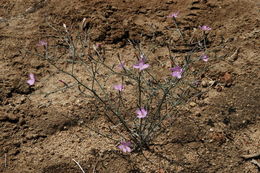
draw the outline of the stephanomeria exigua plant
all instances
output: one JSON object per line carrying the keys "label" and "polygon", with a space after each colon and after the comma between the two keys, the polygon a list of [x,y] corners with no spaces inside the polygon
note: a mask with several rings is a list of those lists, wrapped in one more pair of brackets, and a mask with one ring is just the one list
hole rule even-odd
{"label": "stephanomeria exigua plant", "polygon": [[[172,64],[172,67],[163,69],[169,74],[162,77],[158,77],[158,73],[152,64],[152,60],[145,53],[141,46],[129,40],[129,43],[133,46],[136,56],[129,60],[123,59],[118,53],[117,62],[109,61],[103,44],[92,43],[88,30],[81,33],[76,36],[72,36],[67,25],[64,24],[61,34],[62,44],[56,45],[50,45],[45,41],[41,41],[36,45],[44,47],[44,53],[32,53],[46,60],[61,72],[71,77],[75,82],[81,94],[94,100],[96,104],[102,106],[103,110],[99,115],[104,118],[108,124],[108,130],[99,129],[95,126],[86,125],[86,127],[107,138],[116,141],[117,148],[124,152],[140,151],[148,149],[158,135],[162,134],[167,127],[167,123],[169,119],[174,119],[177,110],[176,106],[187,102],[193,95],[198,94],[194,88],[194,77],[190,70],[193,63],[198,60],[207,62],[209,57],[205,54],[198,58],[194,53],[198,52],[205,51],[206,46],[199,43],[193,45],[192,49],[188,51],[181,57],[173,57],[170,53],[167,64]],[[64,51],[66,56],[58,56],[55,48]],[[169,17],[173,18],[177,27],[176,20],[178,13],[172,13]],[[30,75],[30,80],[26,81],[31,85],[35,83],[34,77]],[[179,28],[177,28],[180,32],[181,38],[185,44],[187,43]],[[203,27],[200,29],[209,31],[209,28]],[[66,83],[65,88],[70,86]],[[174,45],[168,45],[168,48],[172,46]]]}

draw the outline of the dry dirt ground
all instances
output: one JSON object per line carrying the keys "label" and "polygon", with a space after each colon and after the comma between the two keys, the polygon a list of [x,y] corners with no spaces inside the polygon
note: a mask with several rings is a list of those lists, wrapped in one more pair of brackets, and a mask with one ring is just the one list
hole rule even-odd
{"label": "dry dirt ground", "polygon": [[[0,0],[0,146],[0,172],[13,173],[41,172],[48,173],[82,172],[72,159],[77,160],[86,172],[114,173],[139,172],[153,172],[157,173],[176,172],[217,172],[238,173],[246,172],[255,173],[259,171],[256,165],[251,163],[252,159],[244,160],[240,155],[259,153],[260,149],[260,67],[260,48],[260,0],[149,0],[53,0]],[[50,27],[50,23],[61,29],[64,22],[71,32],[78,32],[83,18],[87,18],[88,25],[92,25],[92,40],[105,46],[110,61],[116,60],[116,53],[123,54],[125,60],[133,59],[128,39],[139,41],[148,46],[152,44],[158,46],[152,56],[154,62],[161,57],[168,56],[164,43],[167,38],[178,36],[170,19],[165,16],[176,11],[180,11],[178,19],[181,28],[187,35],[200,25],[208,25],[213,28],[209,35],[209,43],[208,47],[210,58],[206,65],[208,70],[199,78],[205,82],[199,88],[208,90],[202,97],[193,99],[182,107],[178,116],[170,128],[157,141],[157,145],[152,146],[153,153],[149,152],[124,154],[118,151],[114,142],[104,138],[85,128],[83,124],[90,121],[98,126],[102,126],[99,121],[91,118],[95,105],[80,95],[76,88],[50,93],[64,86],[58,80],[62,79],[69,83],[73,81],[65,75],[59,73],[45,61],[25,52],[25,50],[43,50],[35,45],[41,40],[45,40],[51,45],[55,45],[55,30]],[[26,82],[29,73],[34,73],[38,79],[34,87],[30,87]],[[215,81],[215,85],[211,86],[206,85],[210,81]],[[180,55],[183,51],[176,49]],[[260,163],[259,158],[254,159]]]}

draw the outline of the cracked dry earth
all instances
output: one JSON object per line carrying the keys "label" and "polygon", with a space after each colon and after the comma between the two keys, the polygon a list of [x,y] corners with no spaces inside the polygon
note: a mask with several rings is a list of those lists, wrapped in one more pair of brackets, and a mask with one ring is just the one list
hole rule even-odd
{"label": "cracked dry earth", "polygon": [[[81,171],[72,159],[77,160],[86,172],[114,173],[139,172],[149,173],[188,172],[211,173],[215,172],[224,173],[258,173],[260,168],[253,164],[252,159],[244,160],[241,155],[260,153],[260,67],[260,2],[256,0],[141,0],[61,0],[0,0],[0,7],[0,172],[11,173],[80,173]],[[53,24],[61,29],[64,22],[70,31],[77,33],[80,29],[81,22],[85,17],[92,30],[92,37],[93,41],[104,45],[110,61],[116,61],[117,53],[124,55],[124,59],[131,61],[133,57],[132,47],[127,40],[131,39],[143,43],[144,47],[157,46],[150,59],[156,65],[160,59],[169,55],[164,43],[169,37],[178,40],[178,34],[172,21],[166,16],[179,10],[178,22],[181,30],[188,35],[201,25],[207,25],[213,28],[208,36],[209,42],[208,49],[210,58],[206,64],[208,68],[200,78],[201,82],[197,88],[205,92],[203,96],[194,98],[189,102],[181,107],[176,119],[166,133],[158,137],[156,145],[152,146],[154,153],[149,152],[125,154],[118,151],[114,142],[100,136],[84,127],[83,123],[91,123],[101,128],[106,127],[105,122],[93,116],[97,105],[85,98],[73,87],[64,91],[52,92],[64,86],[58,80],[62,79],[69,83],[74,81],[67,76],[58,72],[46,62],[24,51],[36,49],[42,51],[36,44],[41,40],[45,40],[51,45],[55,45],[57,32],[49,25]],[[26,82],[29,73],[35,73],[37,80],[36,84],[31,88]],[[185,53],[185,49],[177,48],[172,51],[180,56]],[[260,163],[260,159],[256,157],[255,161]],[[62,51],[56,55],[64,55]],[[216,85],[209,85],[213,81]]]}

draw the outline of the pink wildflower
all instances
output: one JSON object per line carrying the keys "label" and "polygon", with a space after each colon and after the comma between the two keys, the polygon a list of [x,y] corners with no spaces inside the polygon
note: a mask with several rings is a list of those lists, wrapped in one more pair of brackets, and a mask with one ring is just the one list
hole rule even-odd
{"label": "pink wildflower", "polygon": [[170,14],[166,17],[171,18],[177,18],[179,14],[179,12],[175,12]]}
{"label": "pink wildflower", "polygon": [[33,86],[35,82],[35,78],[34,74],[30,73],[29,76],[29,80],[27,80],[27,83],[31,86],[32,84]]}
{"label": "pink wildflower", "polygon": [[175,67],[170,69],[172,72],[172,76],[178,78],[179,80],[182,76],[183,70],[181,67],[177,66]]}
{"label": "pink wildflower", "polygon": [[141,58],[141,60],[139,60],[139,62],[137,64],[133,65],[133,68],[139,69],[139,71],[141,71],[149,67],[150,65],[149,64],[145,64],[145,58]]}
{"label": "pink wildflower", "polygon": [[136,111],[137,117],[141,119],[141,118],[145,118],[146,117],[148,112],[146,112],[148,111],[143,108],[140,109],[137,109]]}
{"label": "pink wildflower", "polygon": [[47,46],[47,42],[43,40],[40,40],[38,44],[36,45],[39,46]]}
{"label": "pink wildflower", "polygon": [[208,55],[204,54],[203,55],[202,54],[200,58],[205,62],[207,62],[209,59]]}
{"label": "pink wildflower", "polygon": [[208,27],[210,26],[202,25],[204,26],[199,26],[200,29],[204,31],[209,31],[213,28]]}
{"label": "pink wildflower", "polygon": [[124,90],[124,86],[121,84],[117,84],[119,85],[114,85],[114,89],[119,91],[123,91]]}
{"label": "pink wildflower", "polygon": [[131,147],[131,142],[121,142],[121,144],[117,147],[124,152],[130,152],[133,150],[129,147]]}

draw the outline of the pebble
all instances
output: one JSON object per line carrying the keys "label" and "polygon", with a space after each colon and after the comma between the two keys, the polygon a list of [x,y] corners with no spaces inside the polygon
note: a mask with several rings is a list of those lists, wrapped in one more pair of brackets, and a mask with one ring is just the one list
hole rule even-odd
{"label": "pebble", "polygon": [[197,104],[195,102],[191,102],[188,104],[192,107],[195,107]]}
{"label": "pebble", "polygon": [[169,0],[164,3],[168,4],[173,4],[175,2],[173,0]]}
{"label": "pebble", "polygon": [[204,80],[201,82],[201,84],[203,87],[207,87],[208,86],[208,82]]}

